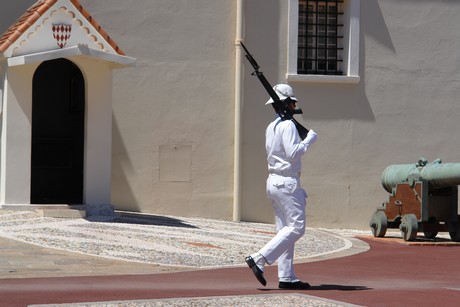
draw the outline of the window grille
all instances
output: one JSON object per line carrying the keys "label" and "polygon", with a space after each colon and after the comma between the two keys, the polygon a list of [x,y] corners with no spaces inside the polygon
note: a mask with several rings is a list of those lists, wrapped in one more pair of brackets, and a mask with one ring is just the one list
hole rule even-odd
{"label": "window grille", "polygon": [[343,75],[343,0],[299,0],[298,40],[298,63],[297,68],[298,74]]}

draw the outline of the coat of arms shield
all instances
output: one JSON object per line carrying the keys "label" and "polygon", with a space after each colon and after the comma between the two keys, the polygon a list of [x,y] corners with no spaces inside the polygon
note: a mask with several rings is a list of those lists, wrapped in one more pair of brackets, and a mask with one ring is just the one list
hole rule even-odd
{"label": "coat of arms shield", "polygon": [[56,41],[58,46],[61,48],[65,47],[66,44],[71,35],[72,26],[71,25],[59,24],[53,24],[52,29],[53,33],[53,37],[54,37]]}

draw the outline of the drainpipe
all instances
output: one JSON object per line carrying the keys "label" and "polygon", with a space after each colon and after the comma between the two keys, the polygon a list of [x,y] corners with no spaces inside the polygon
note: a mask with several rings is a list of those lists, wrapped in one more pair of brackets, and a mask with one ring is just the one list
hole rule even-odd
{"label": "drainpipe", "polygon": [[241,221],[241,141],[242,133],[241,129],[242,123],[241,115],[242,101],[242,52],[240,42],[242,41],[243,31],[243,0],[237,0],[236,18],[236,29],[235,52],[235,111],[234,134],[234,173],[233,210],[233,221]]}
{"label": "drainpipe", "polygon": [[0,56],[0,116],[3,112],[3,99],[5,88],[5,83],[6,67],[5,63],[6,61],[3,55],[1,53]]}

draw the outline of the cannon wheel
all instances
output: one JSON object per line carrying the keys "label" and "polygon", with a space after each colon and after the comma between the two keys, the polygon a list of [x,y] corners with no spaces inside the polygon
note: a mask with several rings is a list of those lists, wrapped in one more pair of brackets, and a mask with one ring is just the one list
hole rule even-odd
{"label": "cannon wheel", "polygon": [[414,241],[417,235],[418,228],[418,224],[416,216],[413,214],[407,214],[402,217],[400,226],[401,234],[404,240],[407,241]]}
{"label": "cannon wheel", "polygon": [[370,223],[371,230],[375,238],[376,237],[384,237],[386,233],[387,229],[387,218],[384,212],[382,211],[377,211],[373,213]]}
{"label": "cannon wheel", "polygon": [[[425,238],[429,239],[433,239],[437,236],[438,232],[439,231],[424,231]],[[428,221],[428,224],[433,225],[439,225],[439,221],[434,217],[430,217]]]}
{"label": "cannon wheel", "polygon": [[457,227],[457,230],[454,232],[449,232],[449,234],[451,238],[452,241],[456,242],[460,242],[460,223]]}

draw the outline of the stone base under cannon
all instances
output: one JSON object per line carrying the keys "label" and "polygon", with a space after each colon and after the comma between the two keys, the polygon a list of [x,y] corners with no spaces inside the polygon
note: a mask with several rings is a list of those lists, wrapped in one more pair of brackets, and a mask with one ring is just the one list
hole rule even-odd
{"label": "stone base under cannon", "polygon": [[453,241],[460,242],[460,217],[458,214],[458,190],[457,185],[439,188],[429,188],[429,183],[425,180],[408,183],[401,183],[396,185],[393,189],[388,201],[382,204],[373,214],[370,222],[370,226],[374,237],[384,237],[386,232],[387,228],[399,228],[405,241],[411,241],[415,240],[418,231],[423,232],[426,238],[435,238],[439,232],[448,232]]}

